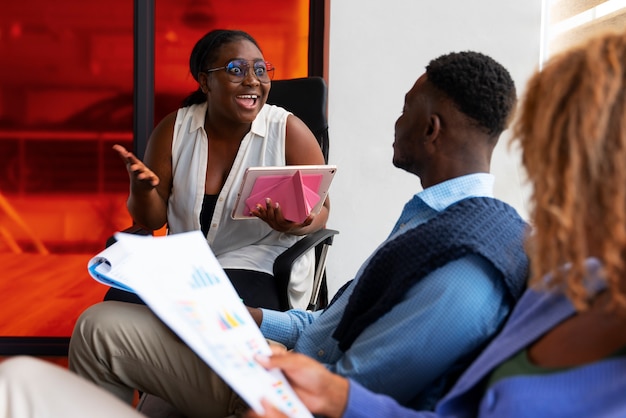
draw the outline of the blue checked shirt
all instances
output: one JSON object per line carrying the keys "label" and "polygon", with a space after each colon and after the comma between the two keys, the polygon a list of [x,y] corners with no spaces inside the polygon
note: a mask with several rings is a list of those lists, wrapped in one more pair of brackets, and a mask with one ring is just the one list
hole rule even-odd
{"label": "blue checked shirt", "polygon": [[[282,343],[325,364],[329,370],[354,380],[374,392],[389,395],[402,404],[420,408],[432,407],[441,390],[436,383],[458,359],[481,345],[497,331],[511,309],[505,286],[497,279],[498,273],[491,264],[479,256],[472,255],[454,261],[432,272],[417,283],[394,308],[362,332],[346,352],[341,351],[332,335],[340,320],[354,286],[368,263],[369,259],[360,268],[353,283],[345,291],[324,313],[293,310],[282,312],[263,310],[263,320],[260,328],[265,337]],[[456,178],[433,186],[415,195],[405,206],[386,242],[432,218],[451,204],[469,197],[493,197],[493,175],[480,173]]]}

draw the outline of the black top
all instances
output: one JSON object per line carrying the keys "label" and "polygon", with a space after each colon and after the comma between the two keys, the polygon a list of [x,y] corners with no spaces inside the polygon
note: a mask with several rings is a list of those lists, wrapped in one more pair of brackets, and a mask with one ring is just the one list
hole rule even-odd
{"label": "black top", "polygon": [[218,195],[213,195],[205,194],[204,197],[201,210],[200,217],[201,230],[205,236],[207,235],[210,227],[210,223],[214,212],[218,197]]}

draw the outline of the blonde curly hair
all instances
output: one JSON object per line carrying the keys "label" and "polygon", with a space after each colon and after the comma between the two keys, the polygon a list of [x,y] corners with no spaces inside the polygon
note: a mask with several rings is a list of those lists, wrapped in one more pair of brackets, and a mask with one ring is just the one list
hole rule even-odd
{"label": "blonde curly hair", "polygon": [[[522,149],[522,160],[533,188],[531,215],[534,232],[527,245],[531,262],[531,286],[538,285],[563,291],[578,309],[585,310],[588,306],[588,295],[584,285],[585,259],[591,256],[599,258],[603,265],[603,272],[611,297],[611,307],[626,308],[626,299],[619,282],[626,279],[625,257],[626,253],[626,33],[605,33],[550,60],[543,70],[536,73],[530,80],[513,129],[513,141],[518,141]],[[546,272],[554,275],[548,284],[541,283]],[[565,264],[571,264],[571,268],[566,270],[561,267]]]}

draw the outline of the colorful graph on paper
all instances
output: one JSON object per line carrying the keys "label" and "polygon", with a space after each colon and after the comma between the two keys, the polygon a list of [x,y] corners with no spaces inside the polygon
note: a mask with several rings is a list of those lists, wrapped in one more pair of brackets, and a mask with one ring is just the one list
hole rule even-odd
{"label": "colorful graph on paper", "polygon": [[265,397],[292,418],[312,418],[279,371],[275,370],[265,370],[255,359],[255,355],[270,355],[271,351],[265,339],[225,273],[206,242],[206,238],[198,231],[160,237],[140,238],[116,234],[117,241],[124,245],[124,264],[113,262],[111,272],[115,279],[129,279],[125,283],[134,289],[156,315],[214,371],[221,377],[257,412],[262,413],[260,400]]}

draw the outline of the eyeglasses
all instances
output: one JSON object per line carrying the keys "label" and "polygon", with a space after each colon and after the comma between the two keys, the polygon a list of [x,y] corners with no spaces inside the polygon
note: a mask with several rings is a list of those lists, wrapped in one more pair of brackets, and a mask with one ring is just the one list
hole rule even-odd
{"label": "eyeglasses", "polygon": [[241,59],[237,59],[229,62],[224,66],[205,70],[206,73],[211,73],[216,71],[225,70],[231,82],[236,83],[240,83],[244,80],[250,69],[250,62],[253,62],[253,73],[261,83],[269,83],[273,77],[274,73],[274,67],[270,62],[264,61],[249,61]]}

